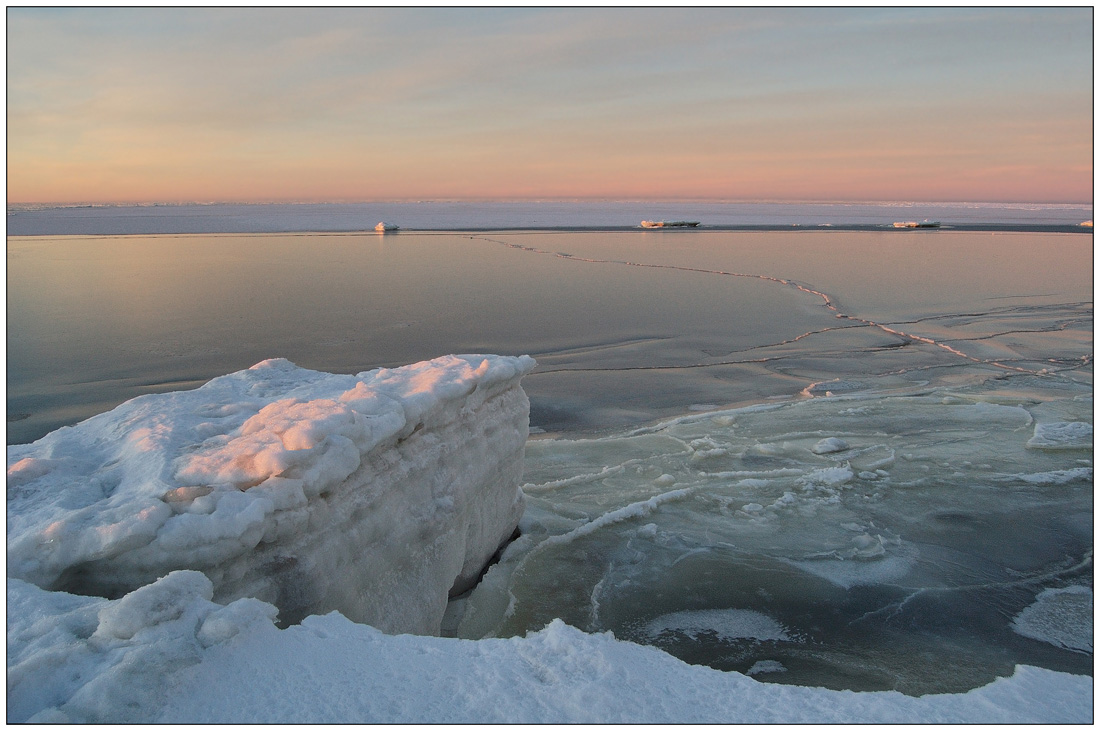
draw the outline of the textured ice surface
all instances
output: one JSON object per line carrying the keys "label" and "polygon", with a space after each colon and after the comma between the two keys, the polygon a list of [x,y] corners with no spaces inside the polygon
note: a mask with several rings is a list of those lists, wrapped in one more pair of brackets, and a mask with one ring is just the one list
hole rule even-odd
{"label": "textured ice surface", "polygon": [[[761,683],[744,675],[688,665],[654,648],[617,640],[609,634],[587,634],[558,620],[524,637],[475,641],[383,633],[334,612],[279,631],[271,621],[276,608],[252,598],[224,605],[211,601],[212,584],[199,572],[179,571],[115,601],[46,591],[16,579],[8,579],[8,721],[119,723],[734,723],[911,723],[915,718],[928,723],[1090,723],[1093,679],[1025,666],[1011,668],[1009,676],[964,694],[911,697],[895,692],[853,693]],[[772,660],[753,664],[755,674],[784,677],[782,663]]]}
{"label": "textured ice surface", "polygon": [[1064,588],[1046,589],[1036,597],[1036,601],[1017,615],[1013,622],[1013,629],[1022,635],[1058,646],[1089,653],[1093,653],[1093,619],[1094,605],[1092,588],[1081,585],[1072,585]]}
{"label": "textured ice surface", "polygon": [[8,575],[48,588],[116,598],[176,569],[197,569],[210,578],[217,602],[253,596],[278,606],[282,622],[294,622],[309,614],[334,610],[387,630],[437,634],[449,591],[468,589],[494,551],[512,534],[524,507],[518,487],[528,423],[528,401],[518,381],[534,364],[533,359],[481,355],[447,357],[399,368],[342,376],[301,369],[284,360],[263,361],[250,369],[215,379],[197,390],[136,398],[100,416],[8,450]]}
{"label": "textured ice surface", "polygon": [[[893,688],[912,694],[965,690],[1028,662],[1088,674],[1089,659],[1022,646],[1010,620],[1046,588],[1092,581],[1092,445],[1077,438],[1091,423],[1089,388],[1051,378],[1044,388],[1025,375],[960,388],[929,388],[901,395],[866,393],[825,396],[679,418],[625,434],[584,440],[538,439],[527,445],[524,479],[528,502],[521,535],[465,603],[458,634],[463,637],[521,635],[558,617],[581,628],[656,645],[687,661],[744,673],[759,660],[775,660],[788,669],[781,682],[863,690]],[[729,646],[720,616],[733,610],[769,619],[784,629],[765,646]],[[1082,624],[1069,624],[1063,647],[1092,643]],[[1057,443],[1058,449],[1034,449],[1034,434]]]}
{"label": "textured ice surface", "polygon": [[1027,441],[1027,446],[1038,449],[1077,449],[1089,447],[1092,443],[1093,433],[1092,424],[1081,422],[1054,422],[1036,424],[1033,437]]}
{"label": "textured ice surface", "polygon": [[775,640],[787,641],[792,639],[784,627],[771,618],[759,612],[740,609],[726,609],[724,610],[704,610],[675,612],[657,617],[649,621],[644,627],[644,631],[653,639],[657,639],[663,634],[681,633],[694,639],[704,633],[712,634],[717,640],[726,640],[747,639],[760,641]]}

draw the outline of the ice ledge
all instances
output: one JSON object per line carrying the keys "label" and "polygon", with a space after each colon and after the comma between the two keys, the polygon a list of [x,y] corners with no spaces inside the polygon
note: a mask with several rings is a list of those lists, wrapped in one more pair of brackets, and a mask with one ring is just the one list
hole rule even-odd
{"label": "ice ledge", "polygon": [[524,505],[519,485],[530,404],[519,383],[536,363],[528,356],[461,355],[351,376],[310,371],[278,358],[214,380],[193,391],[139,397],[73,427],[61,428],[33,444],[8,448],[8,574],[46,589],[117,598],[177,569],[200,570],[213,582],[215,602],[254,597],[278,606],[282,623],[334,610],[388,632],[437,633],[451,586],[472,580],[517,525]]}

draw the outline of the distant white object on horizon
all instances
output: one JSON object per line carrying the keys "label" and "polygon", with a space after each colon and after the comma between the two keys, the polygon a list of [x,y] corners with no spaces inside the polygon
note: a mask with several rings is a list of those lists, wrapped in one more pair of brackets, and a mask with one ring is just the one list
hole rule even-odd
{"label": "distant white object on horizon", "polygon": [[942,225],[939,221],[930,221],[926,219],[926,220],[920,222],[912,221],[901,221],[892,223],[894,228],[938,228]]}
{"label": "distant white object on horizon", "polygon": [[379,232],[394,231],[398,230],[400,228],[395,224],[384,222],[379,222],[375,227],[375,231]]}
{"label": "distant white object on horizon", "polygon": [[641,226],[647,228],[678,227],[696,227],[700,225],[700,221],[649,221],[643,220],[641,222]]}

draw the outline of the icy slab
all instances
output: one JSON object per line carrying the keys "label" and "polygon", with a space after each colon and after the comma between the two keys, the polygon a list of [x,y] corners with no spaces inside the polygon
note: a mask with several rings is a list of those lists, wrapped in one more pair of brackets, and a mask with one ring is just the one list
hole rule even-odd
{"label": "icy slab", "polygon": [[518,383],[535,364],[530,357],[463,355],[352,375],[321,374],[277,358],[214,380],[193,391],[139,397],[73,427],[57,430],[33,444],[8,449],[8,575],[45,588],[115,598],[179,569],[199,569],[211,580],[216,602],[255,597],[277,606],[283,623],[332,609],[390,632],[438,633],[450,589],[468,589],[493,553],[514,531],[524,507],[518,486],[528,425],[529,401]]}
{"label": "icy slab", "polygon": [[1064,588],[1046,589],[1037,596],[1035,602],[1027,607],[1014,618],[1012,628],[1021,635],[1073,650],[1093,653],[1093,593],[1091,587],[1080,585],[1072,585]]}
{"label": "icy slab", "polygon": [[813,453],[820,455],[842,452],[850,449],[850,445],[845,441],[836,437],[829,437],[819,441],[810,448]]}
{"label": "icy slab", "polygon": [[[116,601],[48,592],[18,580],[8,580],[8,722],[171,723],[907,723],[1090,723],[1093,693],[1093,678],[1017,665],[1012,675],[966,693],[910,697],[894,691],[859,693],[761,683],[745,675],[686,664],[657,649],[616,640],[610,633],[587,634],[558,620],[524,637],[475,641],[406,635],[390,636],[334,612],[279,631],[271,621],[276,608],[251,598],[224,605],[209,600],[214,588],[202,573],[177,571]],[[759,673],[782,671],[783,665],[774,661],[754,666]]]}
{"label": "icy slab", "polygon": [[1035,424],[1034,436],[1026,442],[1029,448],[1051,450],[1092,448],[1093,426],[1085,422],[1053,422]]}
{"label": "icy slab", "polygon": [[753,664],[745,673],[750,676],[766,673],[786,672],[787,670],[780,662],[772,660],[761,660]]}

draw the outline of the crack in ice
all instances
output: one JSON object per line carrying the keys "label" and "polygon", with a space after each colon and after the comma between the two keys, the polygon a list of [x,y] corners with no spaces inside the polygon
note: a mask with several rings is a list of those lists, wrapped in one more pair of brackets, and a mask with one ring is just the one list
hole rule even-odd
{"label": "crack in ice", "polygon": [[866,613],[850,621],[849,626],[884,613],[893,610],[887,617],[887,621],[897,616],[912,599],[924,593],[942,593],[960,591],[968,591],[977,589],[1010,588],[1047,582],[1060,577],[1082,571],[1092,564],[1093,552],[1090,548],[1084,555],[1080,561],[1072,566],[1038,575],[1023,577],[1012,581],[994,582],[938,587],[919,587],[919,588],[896,586],[896,588],[912,591],[902,599]]}
{"label": "crack in ice", "polygon": [[[906,341],[927,344],[941,349],[957,357],[979,364],[1032,375],[1042,375],[1042,372],[1018,366],[1009,365],[1005,359],[989,360],[971,356],[946,343],[959,340],[942,341],[897,329],[873,320],[841,312],[828,294],[791,279],[764,274],[750,273],[667,264],[653,264],[623,260],[616,260],[577,256],[566,252],[557,252],[530,246],[525,246],[483,236],[470,236],[470,240],[480,240],[498,244],[512,249],[585,263],[630,266],[755,279],[777,283],[821,299],[823,307],[832,311],[837,318],[876,328],[888,334]],[[752,360],[679,366],[639,366],[619,368],[563,369],[556,371],[541,371],[545,373],[566,370],[595,370],[604,371],[700,368],[743,363],[757,363],[768,362],[773,359],[764,358]],[[811,333],[807,333],[790,341],[783,341],[780,345],[800,339]]]}

